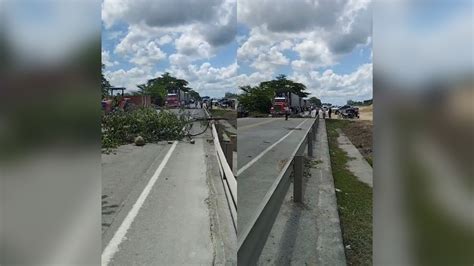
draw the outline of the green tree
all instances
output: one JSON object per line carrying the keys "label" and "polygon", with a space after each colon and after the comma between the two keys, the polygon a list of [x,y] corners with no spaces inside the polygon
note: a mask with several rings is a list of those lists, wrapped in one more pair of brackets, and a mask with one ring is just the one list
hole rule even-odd
{"label": "green tree", "polygon": [[201,100],[201,98],[200,94],[192,89],[190,89],[189,92],[190,97],[195,100]]}
{"label": "green tree", "polygon": [[109,88],[110,90],[111,86],[109,82],[104,75],[104,72],[105,66],[106,65],[102,64],[101,75],[101,91],[102,99],[103,99],[107,97],[109,93]]}
{"label": "green tree", "polygon": [[321,107],[322,105],[321,100],[316,97],[310,97],[308,101],[313,105],[315,105],[317,107]]}
{"label": "green tree", "polygon": [[286,75],[281,74],[276,77],[276,79],[269,81],[265,81],[260,83],[260,87],[262,87],[270,89],[274,91],[275,95],[279,95],[290,92],[295,94],[301,97],[306,97],[310,94],[306,92],[305,93],[306,87],[304,84],[295,82],[291,80],[287,79]]}
{"label": "green tree", "polygon": [[269,113],[270,109],[272,105],[272,99],[277,95],[285,94],[290,92],[295,94],[301,97],[306,97],[310,94],[306,92],[306,87],[303,83],[298,83],[288,79],[285,75],[281,74],[274,79],[269,81],[265,81],[261,82],[258,86],[253,87],[249,86],[243,86],[239,88],[245,93],[239,95],[239,103],[243,106],[248,110],[263,113]]}
{"label": "green tree", "polygon": [[186,80],[177,78],[172,76],[167,72],[158,77],[153,79],[148,80],[146,84],[141,84],[137,86],[142,94],[149,95],[152,97],[152,101],[156,104],[162,106],[164,103],[167,94],[173,91],[180,90],[185,92],[189,92],[193,89],[187,87],[188,83]]}
{"label": "green tree", "polygon": [[233,99],[238,98],[239,95],[235,93],[227,92],[226,92],[224,97],[229,99]]}
{"label": "green tree", "polygon": [[238,100],[239,98],[239,104],[249,111],[263,113],[269,113],[270,109],[272,105],[272,98],[274,93],[271,89],[259,86],[252,87],[248,86],[244,86],[239,88],[245,92],[243,94],[239,95]]}

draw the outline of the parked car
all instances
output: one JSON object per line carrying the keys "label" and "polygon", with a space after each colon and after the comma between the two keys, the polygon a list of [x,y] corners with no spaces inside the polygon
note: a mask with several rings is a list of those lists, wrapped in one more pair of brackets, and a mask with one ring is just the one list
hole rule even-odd
{"label": "parked car", "polygon": [[354,107],[347,105],[344,106],[338,109],[338,112],[335,114],[338,114],[342,116],[342,118],[359,118],[359,109],[356,107]]}

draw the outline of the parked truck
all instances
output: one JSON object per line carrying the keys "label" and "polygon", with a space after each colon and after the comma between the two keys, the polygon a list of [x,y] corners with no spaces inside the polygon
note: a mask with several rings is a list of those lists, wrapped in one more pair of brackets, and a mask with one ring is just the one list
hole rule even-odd
{"label": "parked truck", "polygon": [[179,90],[174,90],[169,92],[166,97],[165,106],[169,108],[179,108],[183,107],[189,103],[189,94],[183,91],[178,89]]}
{"label": "parked truck", "polygon": [[285,114],[286,110],[287,110],[294,113],[301,107],[302,107],[302,98],[296,94],[289,92],[285,92],[287,93],[282,93],[273,98],[272,105],[270,112],[273,115],[281,115]]}

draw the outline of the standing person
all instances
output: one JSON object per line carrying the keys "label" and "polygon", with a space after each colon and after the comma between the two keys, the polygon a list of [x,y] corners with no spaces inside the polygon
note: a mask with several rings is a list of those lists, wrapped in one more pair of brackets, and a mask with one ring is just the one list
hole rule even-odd
{"label": "standing person", "polygon": [[285,107],[285,120],[288,120],[289,112],[289,107]]}
{"label": "standing person", "polygon": [[328,113],[329,119],[331,119],[332,110],[333,109],[329,108]]}

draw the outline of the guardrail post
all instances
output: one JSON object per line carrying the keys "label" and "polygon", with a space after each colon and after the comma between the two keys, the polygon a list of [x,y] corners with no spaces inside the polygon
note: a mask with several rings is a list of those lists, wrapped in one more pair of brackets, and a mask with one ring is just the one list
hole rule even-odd
{"label": "guardrail post", "polygon": [[308,154],[309,157],[313,157],[313,135],[314,129],[312,125],[312,128],[309,133],[307,138]]}
{"label": "guardrail post", "polygon": [[318,117],[317,117],[315,122],[313,124],[313,128],[312,132],[313,136],[313,141],[316,141],[316,136],[318,124]]}
{"label": "guardrail post", "polygon": [[223,143],[223,151],[228,164],[231,170],[232,168],[233,170],[233,146],[231,141],[229,140],[224,140]]}
{"label": "guardrail post", "polygon": [[293,197],[295,202],[303,203],[303,156],[301,155],[296,155],[294,158],[294,180]]}

